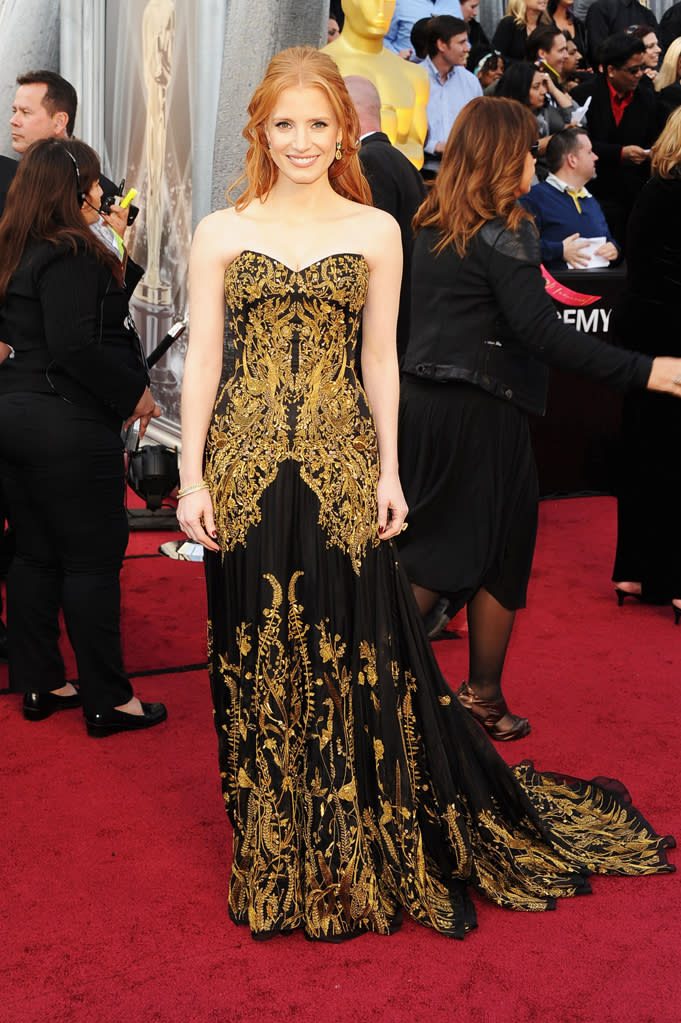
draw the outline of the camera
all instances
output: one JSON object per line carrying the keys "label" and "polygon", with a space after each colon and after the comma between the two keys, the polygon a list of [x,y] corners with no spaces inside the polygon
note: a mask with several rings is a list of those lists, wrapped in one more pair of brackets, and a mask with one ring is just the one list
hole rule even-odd
{"label": "camera", "polygon": [[[123,179],[118,187],[116,194],[103,196],[100,201],[100,213],[106,216],[111,213],[111,207],[116,204],[117,197],[125,195],[125,179]],[[130,204],[127,209],[128,216],[126,225],[131,226],[134,222],[139,212],[139,207]]]}

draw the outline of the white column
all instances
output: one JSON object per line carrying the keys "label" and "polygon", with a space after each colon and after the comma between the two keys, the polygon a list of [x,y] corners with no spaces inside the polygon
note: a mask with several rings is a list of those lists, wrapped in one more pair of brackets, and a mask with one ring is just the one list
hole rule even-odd
{"label": "white column", "polygon": [[0,153],[11,157],[15,155],[12,149],[8,122],[11,116],[11,108],[16,90],[16,75],[33,70],[59,70],[59,5],[52,0],[4,0],[0,9]]}
{"label": "white column", "polygon": [[77,91],[79,103],[75,134],[91,145],[100,156],[104,155],[104,129],[105,65],[106,55],[105,30],[106,0],[60,0],[61,12],[60,41],[60,74],[70,82]]}
{"label": "white column", "polygon": [[193,64],[190,75],[190,100],[192,143],[192,227],[211,211],[213,155],[215,146],[217,114],[220,96],[220,81],[226,13],[225,0],[196,0]]}

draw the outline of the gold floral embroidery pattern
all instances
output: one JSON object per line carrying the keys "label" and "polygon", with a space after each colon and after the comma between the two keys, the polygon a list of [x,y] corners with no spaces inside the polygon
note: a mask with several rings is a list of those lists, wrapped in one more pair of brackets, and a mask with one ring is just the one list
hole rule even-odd
{"label": "gold floral embroidery pattern", "polygon": [[[450,803],[439,803],[437,780],[424,772],[426,749],[414,705],[416,681],[393,663],[380,664],[375,646],[366,639],[358,643],[359,660],[353,672],[349,646],[325,618],[311,627],[295,590],[303,572],[297,571],[284,587],[273,575],[266,576],[273,595],[254,632],[244,624],[234,628],[232,661],[221,655],[213,666],[226,695],[226,723],[219,728],[225,799],[234,828],[234,848],[229,900],[232,916],[260,935],[302,927],[314,938],[343,937],[366,929],[388,934],[400,906],[425,925],[461,937],[472,925],[464,912],[461,890],[470,883],[500,906],[529,912],[546,910],[555,900],[589,888],[584,875],[605,865],[609,872],[652,873],[664,871],[659,853],[663,840],[643,828],[638,818],[606,792],[587,783],[569,784],[524,765],[514,769],[532,805],[541,808],[542,828],[528,817],[509,824],[494,800],[474,815],[465,792],[453,794]],[[392,732],[391,753],[375,731],[383,710],[378,694],[390,678],[400,743],[396,748]],[[375,695],[365,729],[357,727],[357,693]],[[437,864],[427,849],[435,833],[441,850]],[[450,868],[441,869],[444,847]]]}
{"label": "gold floral embroidery pattern", "polygon": [[296,461],[302,478],[319,499],[319,522],[330,544],[348,553],[357,572],[367,544],[378,544],[376,516],[377,449],[374,425],[365,396],[355,376],[352,361],[361,311],[368,283],[368,269],[362,256],[350,254],[332,255],[298,272],[263,254],[245,251],[230,264],[225,274],[225,290],[237,352],[235,371],[218,396],[208,437],[205,474],[212,491],[220,547],[227,552],[246,542],[247,530],[261,521],[261,497],[285,459]]}

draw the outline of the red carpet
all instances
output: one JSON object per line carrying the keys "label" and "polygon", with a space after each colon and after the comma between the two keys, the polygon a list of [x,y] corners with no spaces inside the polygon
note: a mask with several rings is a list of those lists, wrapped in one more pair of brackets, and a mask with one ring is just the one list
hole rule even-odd
{"label": "red carpet", "polygon": [[[516,914],[476,900],[480,927],[460,944],[407,921],[393,938],[367,936],[340,946],[310,944],[299,935],[258,944],[229,921],[225,907],[231,833],[222,807],[206,674],[196,670],[141,677],[135,683],[141,697],[167,701],[169,721],[147,733],[89,740],[78,712],[66,712],[39,723],[23,722],[19,696],[1,695],[3,799],[0,808],[3,874],[0,1021],[23,1023],[265,1023],[278,1020],[300,1023],[460,1023],[677,1023],[681,1016],[679,875],[634,879],[594,878],[592,896],[562,902],[554,914]],[[500,749],[510,761],[531,757],[539,768],[559,768],[588,777],[605,773],[627,782],[635,802],[659,831],[681,836],[678,691],[681,638],[670,609],[616,604],[609,579],[614,539],[614,501],[590,498],[544,503],[529,609],[520,615],[508,660],[506,690],[511,708],[530,716],[534,730],[528,739]],[[202,566],[140,556],[127,560],[123,574],[125,654],[132,672],[197,664],[204,655]],[[465,673],[465,643],[456,639],[435,644],[446,677],[456,686]],[[129,554],[155,551],[163,536],[134,534]],[[0,665],[0,687],[6,685],[6,668]]]}

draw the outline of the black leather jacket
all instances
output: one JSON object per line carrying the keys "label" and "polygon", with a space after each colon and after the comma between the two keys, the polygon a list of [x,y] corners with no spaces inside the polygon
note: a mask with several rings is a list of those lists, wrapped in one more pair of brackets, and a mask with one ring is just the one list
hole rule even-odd
{"label": "black leather jacket", "polygon": [[467,381],[533,414],[545,413],[547,384],[547,363],[596,379],[622,391],[646,387],[652,360],[637,353],[621,350],[563,324],[545,290],[541,272],[539,242],[533,223],[524,220],[516,232],[508,230],[499,218],[486,223],[475,235],[462,259],[451,244],[437,257],[432,250],[439,240],[436,228],[421,229],[415,241],[412,266],[412,326],[403,371],[420,378],[437,382]]}

